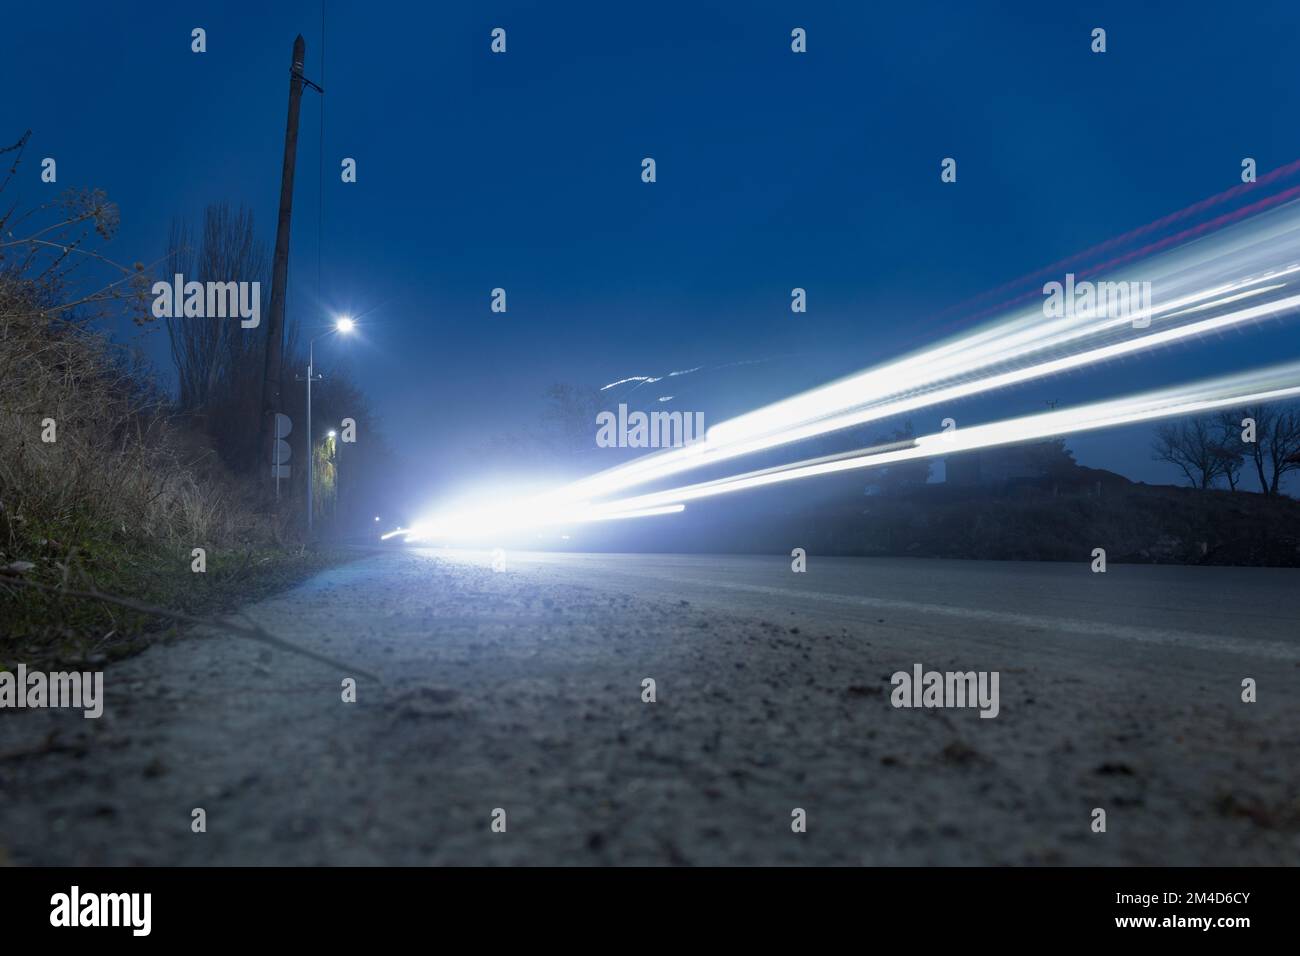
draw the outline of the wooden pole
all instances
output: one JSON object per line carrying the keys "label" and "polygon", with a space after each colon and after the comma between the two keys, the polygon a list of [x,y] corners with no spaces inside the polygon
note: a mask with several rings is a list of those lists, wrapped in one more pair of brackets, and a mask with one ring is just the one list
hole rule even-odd
{"label": "wooden pole", "polygon": [[[274,432],[275,415],[283,409],[281,396],[285,307],[292,204],[301,97],[304,86],[305,41],[299,34],[294,41],[290,75],[289,96],[278,220],[273,262],[272,286],[267,320],[265,362],[262,389],[261,448],[271,452]],[[261,467],[273,460],[273,453],[263,455]],[[310,435],[308,435],[308,454],[310,454]]]}

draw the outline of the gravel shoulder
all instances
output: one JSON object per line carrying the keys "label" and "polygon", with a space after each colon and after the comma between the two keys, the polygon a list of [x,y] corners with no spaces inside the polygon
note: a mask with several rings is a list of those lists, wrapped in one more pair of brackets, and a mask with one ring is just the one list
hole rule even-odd
{"label": "gravel shoulder", "polygon": [[[868,600],[802,600],[787,593],[789,559],[599,555],[577,562],[513,559],[497,574],[486,557],[394,550],[331,569],[244,612],[269,632],[350,664],[340,669],[222,632],[199,629],[109,668],[105,712],[97,721],[66,711],[0,711],[0,859],[16,865],[832,864],[1294,864],[1300,860],[1300,667],[1284,653],[1202,644],[1052,632],[1044,615],[989,619],[929,611],[891,585],[893,606],[871,597],[871,586],[840,589]],[[973,710],[892,708],[890,674],[917,662],[938,670],[995,669],[1001,673],[1001,713],[990,721]],[[927,562],[846,560],[839,573],[877,580],[888,568],[924,568]],[[946,562],[926,575],[985,574],[979,563]],[[341,682],[362,668],[383,680],[357,679],[356,703],[343,702]],[[1259,703],[1240,702],[1241,676],[1259,680]],[[1093,807],[1107,809],[1107,833],[1089,832]],[[807,833],[791,832],[792,809],[807,810]],[[191,832],[193,809],[206,810],[207,832]],[[645,678],[656,681],[656,702],[641,701]],[[491,831],[497,808],[506,810],[506,833]]]}

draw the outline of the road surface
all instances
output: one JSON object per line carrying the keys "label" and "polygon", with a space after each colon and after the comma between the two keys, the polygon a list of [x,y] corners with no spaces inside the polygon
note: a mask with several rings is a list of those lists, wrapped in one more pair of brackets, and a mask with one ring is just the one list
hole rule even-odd
{"label": "road surface", "polygon": [[[105,716],[93,721],[63,710],[0,713],[0,859],[17,864],[1296,864],[1300,858],[1300,571],[1121,565],[1094,575],[1087,565],[809,557],[805,574],[784,557],[507,553],[498,572],[490,554],[411,549],[372,554],[245,611],[271,633],[344,662],[331,666],[208,628],[108,668]],[[917,665],[941,671],[998,671],[1001,709],[991,720],[970,708],[893,708],[890,675]],[[1257,681],[1258,702],[1241,701],[1243,678]],[[346,677],[357,677],[355,703],[342,700]],[[1094,809],[1106,810],[1106,832],[1093,832]],[[206,832],[193,833],[194,810],[205,811]],[[644,679],[655,680],[655,702],[643,701]],[[805,811],[807,832],[794,833],[795,810]]]}

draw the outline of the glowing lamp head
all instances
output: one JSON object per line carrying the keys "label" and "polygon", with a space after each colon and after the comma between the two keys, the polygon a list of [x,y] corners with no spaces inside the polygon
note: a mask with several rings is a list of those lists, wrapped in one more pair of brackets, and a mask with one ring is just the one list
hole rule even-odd
{"label": "glowing lamp head", "polygon": [[351,333],[355,328],[355,321],[350,317],[344,316],[337,319],[336,324],[336,330],[343,334]]}
{"label": "glowing lamp head", "polygon": [[327,432],[327,436],[331,439],[335,438],[336,432],[332,429]]}

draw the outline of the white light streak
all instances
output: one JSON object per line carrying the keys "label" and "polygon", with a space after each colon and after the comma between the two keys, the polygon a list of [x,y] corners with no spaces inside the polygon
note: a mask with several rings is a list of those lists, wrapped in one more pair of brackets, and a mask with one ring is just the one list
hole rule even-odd
{"label": "white light streak", "polygon": [[[713,426],[703,441],[642,458],[537,495],[498,497],[485,505],[442,512],[404,533],[418,537],[481,537],[525,529],[680,510],[685,501],[816,475],[1177,415],[1240,402],[1274,400],[1297,393],[1296,365],[1188,386],[919,438],[909,447],[802,462],[645,495],[600,502],[639,485],[846,428],[1142,352],[1198,336],[1300,310],[1300,294],[1280,294],[1300,270],[1300,205],[1294,202],[1109,276],[1088,278],[1095,282],[1151,282],[1151,308],[1118,316],[1100,316],[1093,310],[1048,319],[1040,302],[939,345],[763,407]],[[660,382],[663,377],[635,376],[606,385]],[[1262,378],[1290,374],[1290,382],[1261,387]],[[1191,321],[1186,318],[1213,310],[1219,313]]]}
{"label": "white light streak", "polygon": [[1300,397],[1300,363],[1294,363],[1092,404],[920,436],[909,447],[795,463],[751,473],[610,502],[605,506],[619,510],[656,507],[662,500],[684,502],[816,476],[1065,435],[1173,417],[1200,414],[1224,407],[1281,401]]}
{"label": "white light streak", "polygon": [[[1274,280],[1300,273],[1300,205],[1290,204],[1155,258],[1103,281],[1151,281],[1155,299],[1151,309],[1100,319],[1091,311],[1056,319],[1045,319],[1040,303],[946,343],[712,426],[703,442],[644,457],[575,482],[546,495],[548,501],[601,498],[641,484],[752,453],[939,403],[1128,355],[1212,331],[1292,311],[1299,307],[1295,296],[1222,315],[1203,323],[1171,324],[1175,318],[1275,291],[1288,285]],[[1168,327],[1146,334],[1133,328],[1134,319]]]}

